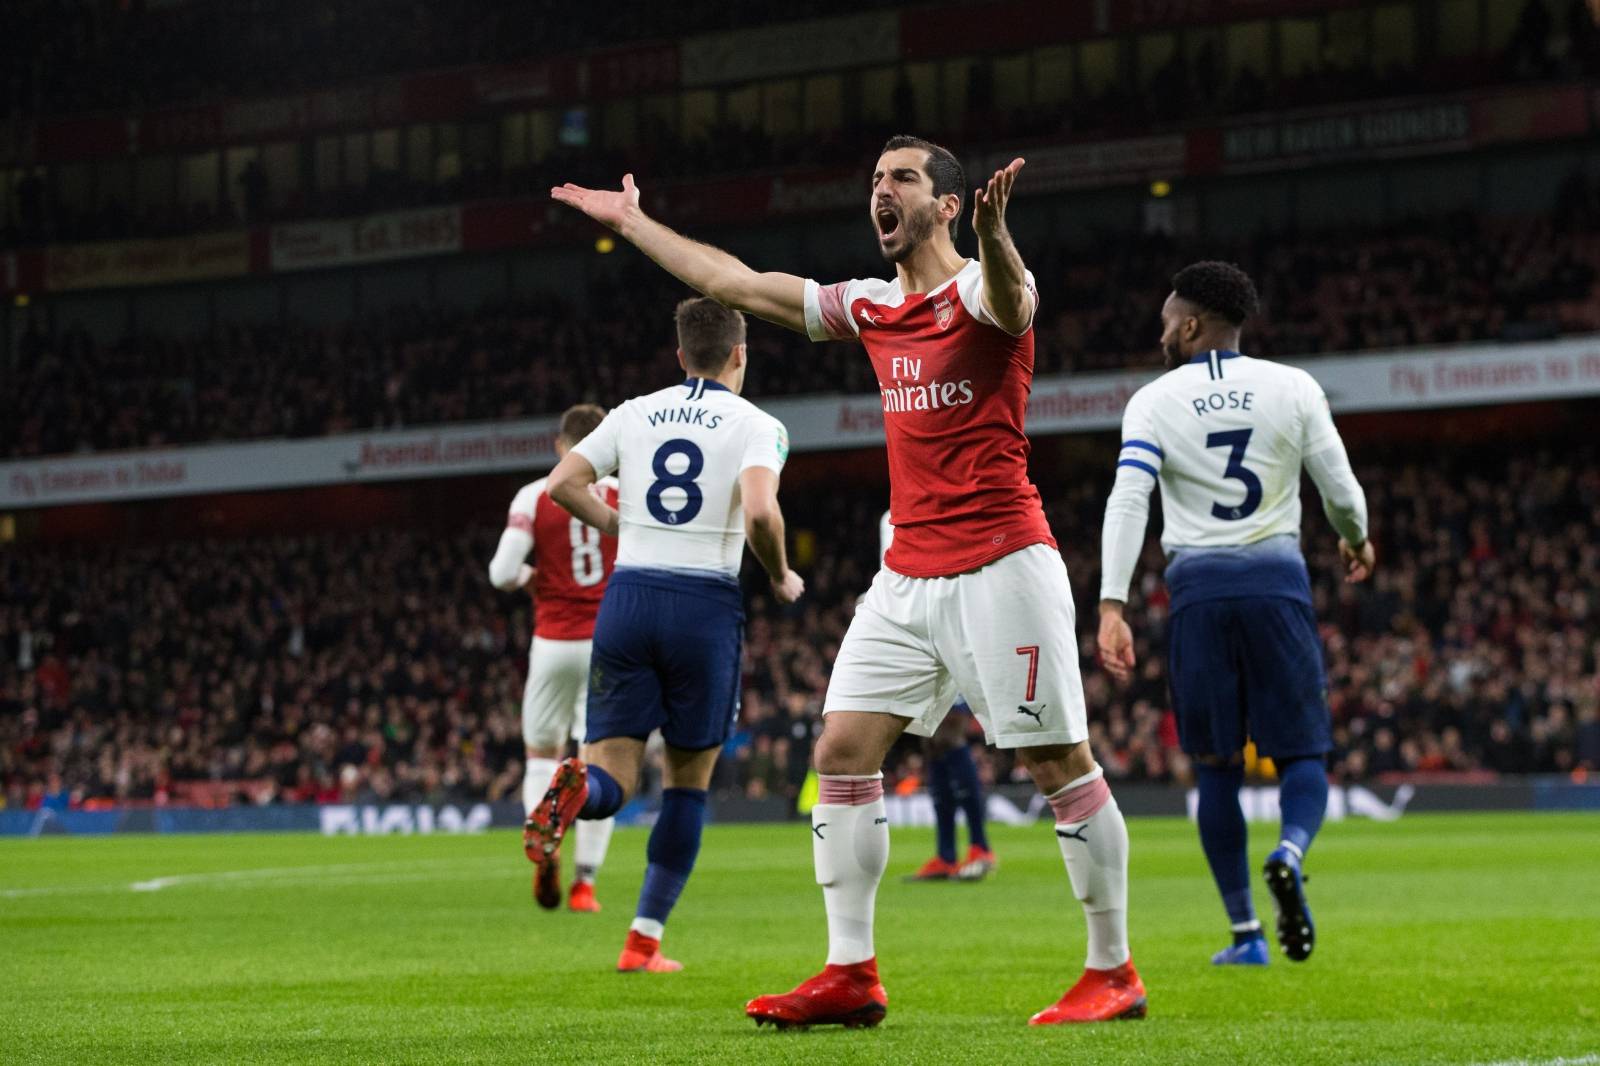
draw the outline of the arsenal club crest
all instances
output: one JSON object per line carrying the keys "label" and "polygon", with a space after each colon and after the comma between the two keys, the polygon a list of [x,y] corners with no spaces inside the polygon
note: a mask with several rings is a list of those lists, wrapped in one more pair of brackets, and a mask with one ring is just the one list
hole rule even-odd
{"label": "arsenal club crest", "polygon": [[949,295],[940,295],[934,302],[934,307],[937,324],[940,330],[947,329],[953,320],[953,308]]}

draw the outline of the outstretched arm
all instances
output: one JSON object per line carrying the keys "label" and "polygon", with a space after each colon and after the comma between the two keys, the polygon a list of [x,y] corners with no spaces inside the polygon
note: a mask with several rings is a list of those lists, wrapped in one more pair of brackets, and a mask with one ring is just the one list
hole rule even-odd
{"label": "outstretched arm", "polygon": [[621,191],[587,189],[570,183],[551,189],[552,197],[611,228],[691,288],[727,306],[805,334],[804,279],[790,274],[757,272],[731,254],[686,237],[645,215],[639,203],[639,190],[630,174],[624,176]]}
{"label": "outstretched arm", "polygon": [[1012,240],[1005,222],[1005,213],[1013,183],[1025,161],[1019,157],[995,173],[984,188],[976,191],[974,198],[973,227],[979,239],[979,255],[982,273],[984,303],[998,326],[1014,336],[1024,334],[1032,321],[1036,304],[1036,297],[1028,288],[1024,264]]}

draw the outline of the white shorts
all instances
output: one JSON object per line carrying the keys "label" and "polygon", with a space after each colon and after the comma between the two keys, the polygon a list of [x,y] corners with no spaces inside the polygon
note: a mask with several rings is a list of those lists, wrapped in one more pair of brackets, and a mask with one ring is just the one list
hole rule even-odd
{"label": "white shorts", "polygon": [[523,699],[523,729],[525,744],[532,748],[562,748],[569,737],[582,742],[585,729],[585,718],[592,640],[551,640],[534,636],[529,655],[529,670]]}
{"label": "white shorts", "polygon": [[859,606],[839,651],[824,704],[824,714],[839,710],[887,713],[912,719],[908,732],[930,736],[960,693],[974,712],[992,745],[1008,748],[1077,743],[1088,738],[1071,588],[1060,552],[1042,544],[1021,549],[972,572],[949,577],[913,578],[882,568]]}

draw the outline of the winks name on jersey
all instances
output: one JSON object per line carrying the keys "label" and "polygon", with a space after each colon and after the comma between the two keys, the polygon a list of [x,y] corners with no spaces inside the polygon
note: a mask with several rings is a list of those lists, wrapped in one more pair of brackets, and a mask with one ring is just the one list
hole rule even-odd
{"label": "winks name on jersey", "polygon": [[[936,577],[966,572],[1032,544],[1054,545],[1037,491],[1027,478],[1028,443],[1023,426],[1034,365],[1032,326],[1016,337],[997,326],[984,301],[981,263],[970,260],[956,275],[925,294],[904,294],[898,280],[863,279],[822,286],[806,283],[807,333],[815,340],[858,340],[866,348],[880,385],[891,480],[891,511],[897,535],[884,562],[890,569],[911,577]],[[1031,273],[1025,281],[1037,304]]]}

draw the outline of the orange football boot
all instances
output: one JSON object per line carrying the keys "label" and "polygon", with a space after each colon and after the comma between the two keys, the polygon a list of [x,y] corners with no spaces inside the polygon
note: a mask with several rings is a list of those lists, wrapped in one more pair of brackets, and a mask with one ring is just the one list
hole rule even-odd
{"label": "orange football boot", "polygon": [[1145,1018],[1147,1011],[1146,991],[1130,959],[1119,967],[1108,970],[1087,969],[1077,983],[1054,1005],[1039,1012],[1030,1019],[1030,1025],[1076,1023]]}
{"label": "orange football boot", "polygon": [[561,904],[559,845],[587,798],[587,770],[582,761],[574,757],[562,761],[555,772],[544,798],[525,822],[523,839],[525,855],[538,866],[534,880],[534,897],[542,908],[555,909]]}
{"label": "orange football boot", "polygon": [[667,973],[681,971],[682,963],[665,958],[660,952],[660,939],[646,936],[634,930],[630,930],[617,963],[617,971],[627,973]]}
{"label": "orange football boot", "polygon": [[571,886],[568,897],[568,909],[575,912],[596,913],[601,910],[601,906],[595,897],[593,885],[585,881],[575,881]]}
{"label": "orange football boot", "polygon": [[769,1023],[780,1029],[837,1023],[848,1028],[874,1027],[884,1020],[887,1009],[887,995],[879,979],[875,957],[858,963],[844,965],[828,964],[822,972],[802,983],[789,993],[759,996],[746,1003],[746,1014],[759,1026]]}
{"label": "orange football boot", "polygon": [[948,880],[957,876],[960,868],[957,864],[946,861],[936,855],[923,864],[915,873],[907,875],[902,879],[907,882],[936,881]]}

